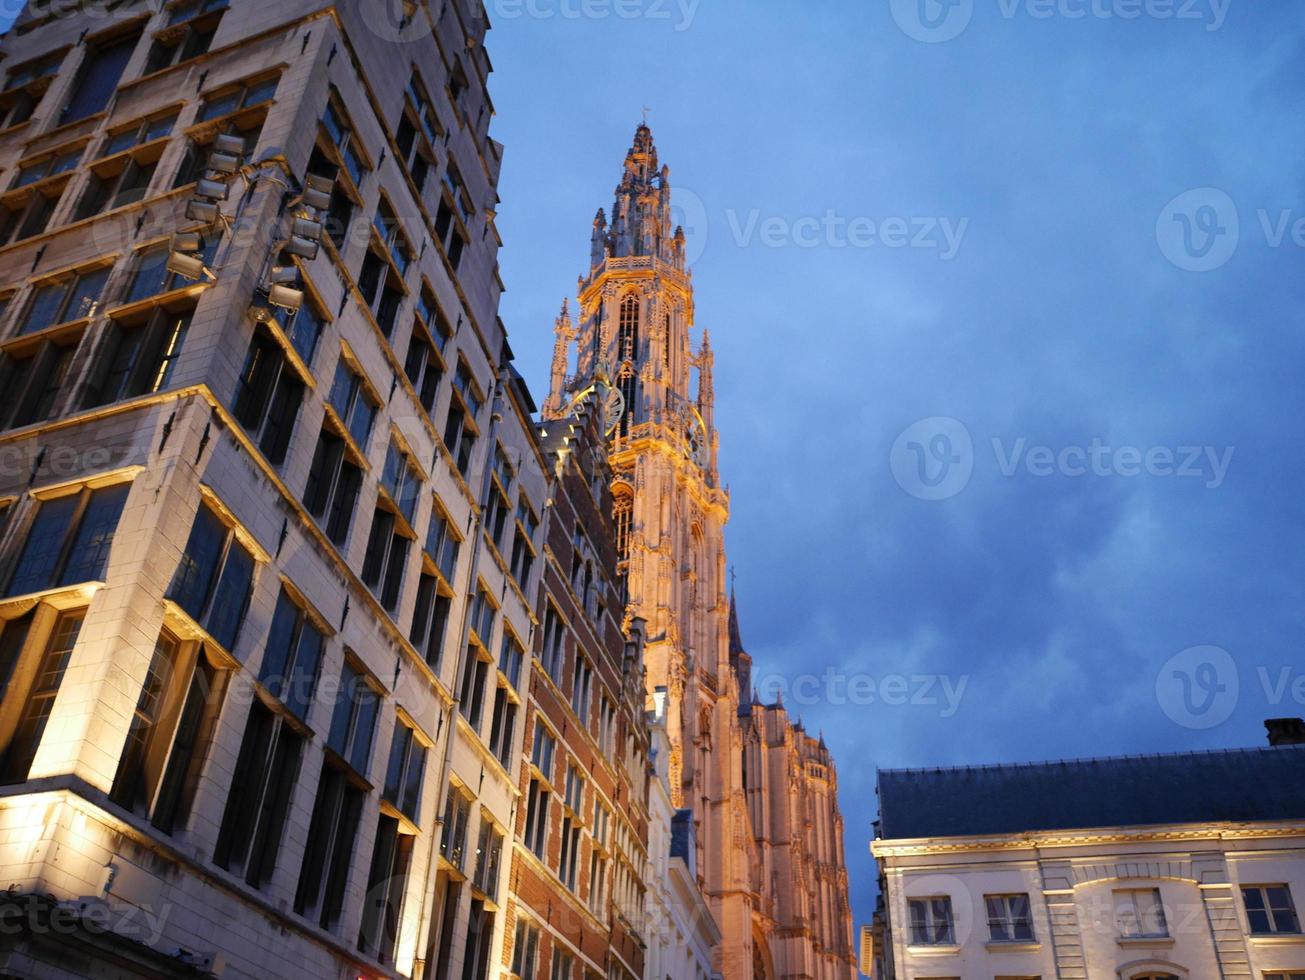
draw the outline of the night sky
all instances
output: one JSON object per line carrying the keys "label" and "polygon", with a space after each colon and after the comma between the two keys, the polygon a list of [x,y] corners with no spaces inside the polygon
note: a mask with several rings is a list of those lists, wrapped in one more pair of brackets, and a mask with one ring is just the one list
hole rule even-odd
{"label": "night sky", "polygon": [[778,687],[809,729],[823,731],[838,760],[856,924],[872,915],[875,873],[869,856],[875,769],[1261,745],[1264,717],[1305,714],[1301,433],[1305,240],[1302,12],[1292,3],[967,2],[876,3],[701,0],[689,17],[670,3],[490,2],[496,137],[506,144],[499,224],[504,240],[505,317],[522,371],[545,394],[554,316],[586,266],[593,212],[607,206],[644,105],[683,212],[695,266],[698,324],[713,334],[722,474],[733,492],[728,559],[736,567],[742,631],[768,699]]}
{"label": "night sky", "polygon": [[728,560],[736,567],[742,631],[767,700],[779,690],[810,731],[823,731],[838,763],[856,924],[869,921],[875,888],[870,842],[875,769],[1260,745],[1263,717],[1304,715],[1302,476],[1305,219],[1305,48],[1300,5],[1232,0],[810,0],[488,0],[496,138],[506,145],[498,224],[505,241],[503,321],[539,401],[546,393],[553,316],[586,268],[593,212],[607,206],[644,105],[684,216],[697,288],[698,327],[712,330],[723,475],[733,494]]}

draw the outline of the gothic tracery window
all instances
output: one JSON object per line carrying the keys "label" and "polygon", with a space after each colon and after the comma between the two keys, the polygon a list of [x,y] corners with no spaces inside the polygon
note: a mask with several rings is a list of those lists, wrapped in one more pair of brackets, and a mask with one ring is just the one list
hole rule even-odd
{"label": "gothic tracery window", "polygon": [[637,360],[639,352],[639,335],[640,301],[637,294],[631,293],[623,299],[620,309],[618,335],[618,351],[617,355],[619,360]]}
{"label": "gothic tracery window", "polygon": [[628,561],[633,507],[633,499],[629,492],[623,488],[614,493],[613,504],[613,512],[615,535],[615,544],[619,561]]}

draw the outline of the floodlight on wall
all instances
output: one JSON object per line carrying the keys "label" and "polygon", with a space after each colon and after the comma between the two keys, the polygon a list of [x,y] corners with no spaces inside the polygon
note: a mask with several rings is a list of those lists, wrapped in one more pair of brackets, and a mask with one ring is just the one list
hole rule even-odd
{"label": "floodlight on wall", "polygon": [[299,269],[295,266],[274,266],[267,277],[268,283],[274,285],[288,285],[297,286],[300,281]]}
{"label": "floodlight on wall", "polygon": [[307,218],[300,217],[295,219],[292,236],[314,242],[320,242],[323,232],[323,223]]}
{"label": "floodlight on wall", "polygon": [[203,239],[199,232],[192,231],[174,233],[171,240],[171,250],[175,252],[189,253],[193,254],[198,253],[203,249]]}
{"label": "floodlight on wall", "polygon": [[196,184],[195,194],[197,198],[215,201],[226,201],[230,194],[230,186],[226,182],[205,177],[200,179]]}
{"label": "floodlight on wall", "polygon": [[268,290],[268,302],[273,306],[293,312],[297,312],[304,303],[304,291],[287,285],[271,284]]}
{"label": "floodlight on wall", "polygon": [[335,183],[333,179],[314,174],[308,174],[305,179],[305,188],[302,198],[302,203],[307,207],[320,212],[329,210]]}
{"label": "floodlight on wall", "polygon": [[172,251],[166,263],[167,271],[187,280],[196,281],[206,276],[212,280],[216,278],[206,267],[201,257],[176,251]]}
{"label": "floodlight on wall", "polygon": [[319,242],[293,235],[284,247],[286,252],[294,256],[311,261],[317,257],[320,247]]}
{"label": "floodlight on wall", "polygon": [[220,216],[220,210],[217,204],[213,202],[193,198],[188,201],[185,213],[186,220],[209,224],[217,222]]}

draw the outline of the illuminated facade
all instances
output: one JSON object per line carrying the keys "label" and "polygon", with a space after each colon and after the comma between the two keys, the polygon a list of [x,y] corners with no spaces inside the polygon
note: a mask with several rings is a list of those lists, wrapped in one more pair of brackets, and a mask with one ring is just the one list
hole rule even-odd
{"label": "illuminated facade", "polygon": [[0,46],[6,73],[0,94],[0,517],[0,770],[0,879],[7,888],[0,974],[28,976],[498,976],[520,761],[547,481],[528,394],[513,370],[501,324],[493,211],[501,150],[488,136],[486,23],[479,3],[386,5],[312,0],[32,5]]}
{"label": "illuminated facade", "polygon": [[879,774],[880,824],[872,849],[881,869],[881,897],[866,955],[875,980],[910,980],[917,977],[1029,977],[1118,980],[1295,979],[1305,974],[1305,942],[1299,913],[1305,898],[1305,746],[1284,744],[1274,748],[940,770],[884,771]]}
{"label": "illuminated facade", "polygon": [[[797,919],[783,922],[784,908],[805,909],[817,866],[777,857],[768,827],[786,826],[784,855],[800,853],[805,841],[788,851],[789,840],[805,837],[807,826],[822,826],[827,840],[838,828],[835,792],[789,798],[778,793],[763,812],[750,805],[745,778],[745,733],[758,730],[747,712],[751,681],[740,678],[731,650],[723,533],[730,506],[717,466],[718,436],[714,423],[714,357],[707,334],[693,344],[694,298],[682,229],[672,226],[669,169],[660,165],[651,132],[640,125],[626,159],[611,214],[600,211],[594,221],[588,274],[580,279],[576,323],[566,312],[557,320],[551,391],[544,405],[545,418],[562,418],[584,399],[600,400],[608,427],[619,557],[628,595],[626,616],[646,623],[645,659],[649,707],[663,696],[671,804],[692,812],[698,878],[722,937],[713,957],[716,970],[727,979],[854,976],[844,871],[825,880],[832,918],[828,937]],[[809,746],[784,718],[778,731],[766,731],[765,745],[783,744],[775,779],[785,779],[790,767],[806,773],[806,755],[827,759],[822,746]],[[793,808],[818,800],[824,817]],[[836,850],[819,850],[832,866],[841,852],[841,838]],[[833,956],[816,952],[826,938]],[[574,344],[577,371],[568,373]],[[771,813],[785,814],[777,826]]]}

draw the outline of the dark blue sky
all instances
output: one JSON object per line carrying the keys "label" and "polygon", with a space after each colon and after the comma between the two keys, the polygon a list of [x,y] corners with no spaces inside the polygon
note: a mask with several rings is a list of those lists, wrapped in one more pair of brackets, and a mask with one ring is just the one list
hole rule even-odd
{"label": "dark blue sky", "polygon": [[838,761],[857,924],[871,916],[875,877],[869,854],[875,769],[1260,744],[1263,717],[1305,714],[1289,684],[1303,677],[1301,449],[1305,237],[1277,236],[1283,213],[1305,219],[1305,88],[1302,16],[1295,4],[1213,3],[1148,7],[1134,20],[1128,0],[1052,4],[1050,18],[1014,0],[975,0],[963,33],[944,43],[920,42],[915,2],[702,0],[687,21],[674,5],[644,0],[623,20],[613,4],[537,0],[532,18],[522,2],[491,0],[495,136],[507,145],[499,224],[504,237],[505,318],[523,370],[543,397],[555,310],[584,270],[593,211],[607,207],[643,104],[676,189],[688,197],[700,323],[715,342],[722,469],[734,495],[728,558],[737,568],[743,633],[761,676],[781,677],[809,729],[823,729]]}

